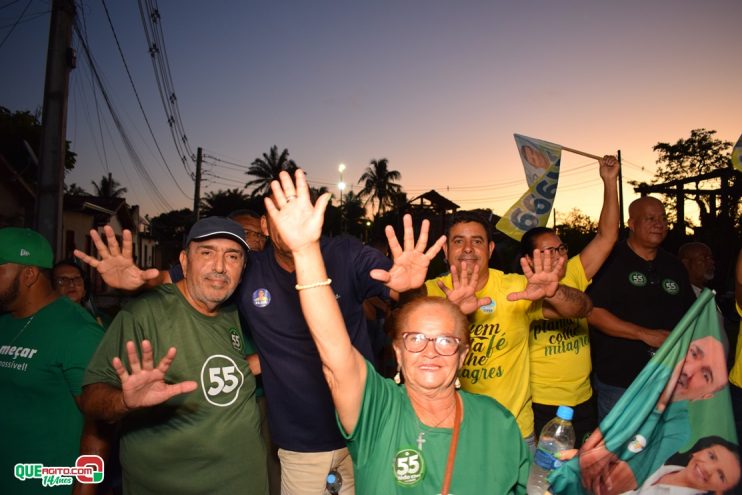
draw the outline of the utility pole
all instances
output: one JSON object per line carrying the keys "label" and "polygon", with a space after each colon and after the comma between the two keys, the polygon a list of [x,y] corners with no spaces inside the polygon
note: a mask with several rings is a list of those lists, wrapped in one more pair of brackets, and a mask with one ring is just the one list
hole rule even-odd
{"label": "utility pole", "polygon": [[69,72],[75,65],[75,57],[71,44],[72,32],[75,15],[75,7],[72,0],[53,0],[47,57],[42,117],[42,131],[38,177],[38,193],[35,216],[35,227],[50,243],[56,256],[62,255],[62,214],[64,171],[66,144],[66,125]]}
{"label": "utility pole", "polygon": [[625,229],[624,216],[624,201],[623,197],[622,176],[621,150],[617,150],[617,157],[619,164],[618,183],[619,205],[620,223],[619,227],[621,232]]}
{"label": "utility pole", "polygon": [[201,179],[202,157],[202,148],[198,146],[197,150],[196,165],[195,180],[194,201],[194,205],[193,209],[195,221],[198,221],[200,216],[200,187]]}

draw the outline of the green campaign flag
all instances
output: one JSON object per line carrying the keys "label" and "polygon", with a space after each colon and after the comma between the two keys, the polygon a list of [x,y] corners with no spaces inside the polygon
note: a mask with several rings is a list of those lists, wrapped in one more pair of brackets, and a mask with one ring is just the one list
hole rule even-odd
{"label": "green campaign flag", "polygon": [[725,493],[734,490],[739,484],[741,473],[737,437],[730,402],[725,350],[720,337],[719,321],[712,291],[705,289],[667,339],[596,430],[583,445],[577,456],[564,464],[550,475],[551,492],[557,494],[614,493],[670,494]]}

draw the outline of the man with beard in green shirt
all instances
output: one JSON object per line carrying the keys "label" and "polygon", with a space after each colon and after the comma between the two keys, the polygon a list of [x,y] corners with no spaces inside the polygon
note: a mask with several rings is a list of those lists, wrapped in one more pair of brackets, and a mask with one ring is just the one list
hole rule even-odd
{"label": "man with beard in green shirt", "polygon": [[[176,284],[163,285],[134,301],[114,319],[86,372],[82,400],[83,411],[93,418],[121,422],[121,459],[125,494],[238,494],[267,494],[265,449],[259,431],[259,418],[255,398],[255,380],[244,357],[255,350],[245,348],[236,308],[221,306],[231,295],[239,282],[248,250],[241,225],[227,219],[209,216],[192,226],[180,259],[185,278]],[[157,364],[154,356],[164,356]],[[182,357],[175,359],[176,349]]]}

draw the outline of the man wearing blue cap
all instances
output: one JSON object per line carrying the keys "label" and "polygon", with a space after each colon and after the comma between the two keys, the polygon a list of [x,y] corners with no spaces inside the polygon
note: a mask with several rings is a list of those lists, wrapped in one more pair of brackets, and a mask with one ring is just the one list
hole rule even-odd
{"label": "man wearing blue cap", "polygon": [[222,305],[232,294],[240,281],[248,250],[242,227],[234,221],[219,217],[210,217],[197,222],[191,229],[180,257],[184,278],[175,284],[163,285],[143,295],[124,308],[112,322],[85,375],[82,402],[83,411],[92,418],[121,423],[120,457],[122,465],[124,494],[232,494],[236,493],[267,494],[265,449],[259,431],[259,418],[255,397],[255,380],[244,357],[256,351],[246,348],[235,307]]}
{"label": "man wearing blue cap", "polygon": [[0,313],[0,389],[3,405],[0,421],[0,436],[3,440],[3,447],[0,451],[0,493],[13,494],[38,493],[71,493],[72,486],[67,484],[52,488],[42,485],[42,479],[31,474],[18,477],[18,465],[37,464],[56,467],[74,466],[80,452],[83,418],[78,405],[84,371],[103,334],[102,329],[84,309],[67,298],[59,296],[52,286],[50,270],[54,262],[50,244],[38,233],[30,229],[8,227],[0,229]]}

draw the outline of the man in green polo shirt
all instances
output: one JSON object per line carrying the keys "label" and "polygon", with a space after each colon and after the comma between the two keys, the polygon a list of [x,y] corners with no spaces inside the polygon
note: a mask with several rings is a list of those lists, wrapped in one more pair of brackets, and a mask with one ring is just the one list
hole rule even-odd
{"label": "man in green polo shirt", "polygon": [[125,494],[131,494],[267,494],[265,449],[259,431],[259,416],[255,399],[255,380],[244,357],[255,350],[246,348],[235,307],[222,305],[232,294],[240,280],[248,248],[241,225],[225,218],[209,217],[196,223],[189,232],[185,250],[179,255],[185,278],[175,284],[163,285],[145,294],[124,308],[111,324],[85,375],[82,402],[83,411],[93,418],[121,422],[121,459]]}

